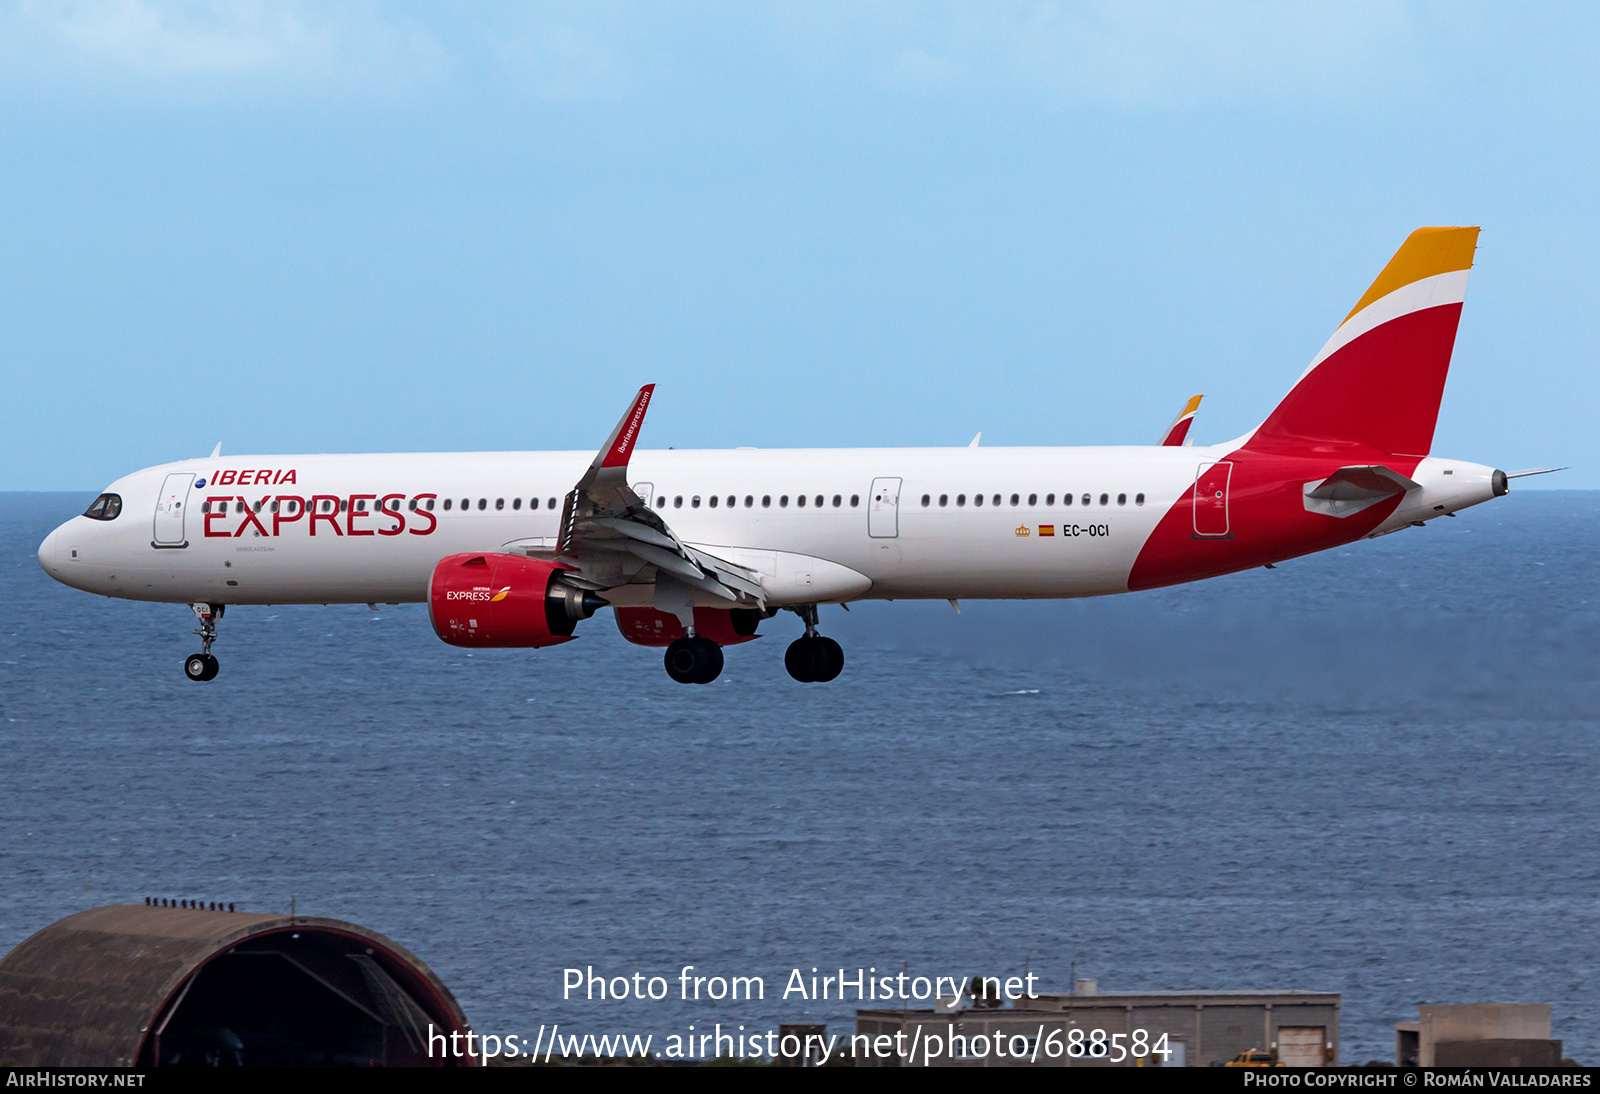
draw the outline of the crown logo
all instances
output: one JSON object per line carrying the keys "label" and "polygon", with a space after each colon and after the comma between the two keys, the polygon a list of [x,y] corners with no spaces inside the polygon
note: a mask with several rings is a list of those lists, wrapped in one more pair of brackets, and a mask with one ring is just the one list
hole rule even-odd
{"label": "crown logo", "polygon": [[1025,525],[1020,525],[1015,529],[1014,534],[1017,537],[1027,537],[1031,535],[1031,531],[1029,527]]}

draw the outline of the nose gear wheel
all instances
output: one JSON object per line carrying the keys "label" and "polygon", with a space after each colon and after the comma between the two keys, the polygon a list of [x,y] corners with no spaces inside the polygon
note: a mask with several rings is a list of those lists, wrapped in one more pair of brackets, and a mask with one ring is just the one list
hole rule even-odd
{"label": "nose gear wheel", "polygon": [[220,665],[217,658],[210,653],[211,647],[217,636],[216,622],[224,615],[225,604],[194,603],[189,606],[201,625],[192,632],[201,638],[202,648],[200,653],[189,656],[185,662],[185,674],[188,679],[199,682],[213,680],[218,674]]}

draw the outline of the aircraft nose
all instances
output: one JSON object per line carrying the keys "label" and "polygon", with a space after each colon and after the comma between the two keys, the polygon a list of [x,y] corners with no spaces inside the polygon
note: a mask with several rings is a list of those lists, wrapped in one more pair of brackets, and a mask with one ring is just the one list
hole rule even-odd
{"label": "aircraft nose", "polygon": [[39,563],[46,573],[53,577],[61,579],[66,561],[66,551],[64,525],[51,532],[40,545],[38,552]]}

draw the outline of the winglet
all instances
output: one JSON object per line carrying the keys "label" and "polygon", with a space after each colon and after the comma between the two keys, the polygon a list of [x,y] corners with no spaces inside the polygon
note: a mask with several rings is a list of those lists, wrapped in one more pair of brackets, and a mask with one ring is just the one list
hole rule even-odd
{"label": "winglet", "polygon": [[622,418],[596,457],[596,461],[590,466],[595,470],[627,466],[647,409],[653,395],[655,384],[647,384],[642,387],[628,411]]}
{"label": "winglet", "polygon": [[620,505],[625,508],[644,504],[628,489],[626,481],[627,470],[655,385],[647,384],[640,389],[634,400],[596,455],[580,480],[568,494],[563,508],[558,554],[566,554],[571,544],[573,522],[581,509],[588,515]]}
{"label": "winglet", "polygon": [[1189,431],[1193,418],[1201,403],[1203,395],[1197,394],[1190,397],[1181,411],[1165,431],[1159,443],[1160,446],[1182,446]]}

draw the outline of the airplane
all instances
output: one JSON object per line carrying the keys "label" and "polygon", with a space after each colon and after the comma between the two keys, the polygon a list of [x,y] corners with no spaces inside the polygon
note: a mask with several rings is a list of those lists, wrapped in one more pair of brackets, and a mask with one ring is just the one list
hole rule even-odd
{"label": "airplane", "polygon": [[1269,417],[1245,435],[1220,445],[1183,445],[1198,395],[1153,447],[977,447],[911,449],[637,450],[654,384],[644,386],[598,451],[237,456],[184,460],[138,471],[114,482],[82,513],[53,530],[38,549],[43,570],[68,586],[108,597],[188,604],[202,648],[184,662],[188,679],[210,681],[219,670],[211,648],[227,605],[425,602],[436,635],[456,647],[546,648],[571,641],[578,626],[607,605],[628,642],[660,649],[672,680],[706,685],[723,671],[723,648],[748,642],[782,609],[799,616],[804,632],[786,648],[785,669],[802,684],[833,681],[845,666],[842,646],[819,632],[818,606],[872,599],[962,599],[1091,597],[1175,585],[1262,566],[1422,524],[1505,494],[1517,473],[1429,454],[1479,228],[1426,227],[1410,235]]}

